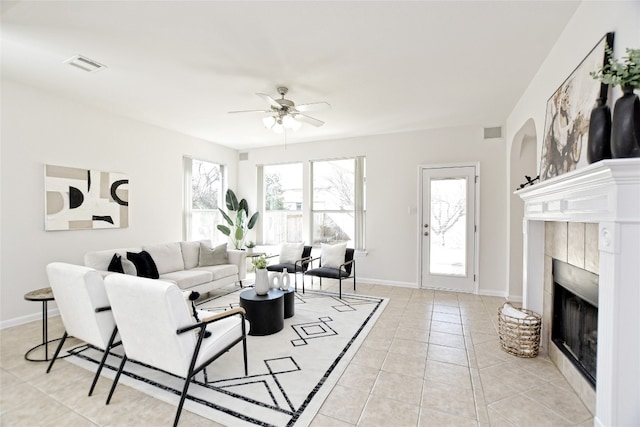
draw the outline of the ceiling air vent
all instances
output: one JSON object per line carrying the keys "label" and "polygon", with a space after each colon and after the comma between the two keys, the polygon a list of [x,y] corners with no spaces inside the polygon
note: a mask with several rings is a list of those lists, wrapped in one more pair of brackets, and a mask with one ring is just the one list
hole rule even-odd
{"label": "ceiling air vent", "polygon": [[90,72],[95,72],[100,70],[107,67],[106,66],[86,57],[81,55],[77,55],[73,57],[68,59],[63,62],[85,71]]}

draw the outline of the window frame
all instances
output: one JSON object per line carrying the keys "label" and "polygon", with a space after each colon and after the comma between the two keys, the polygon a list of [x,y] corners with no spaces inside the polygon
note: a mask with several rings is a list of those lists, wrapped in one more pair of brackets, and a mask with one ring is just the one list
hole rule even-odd
{"label": "window frame", "polygon": [[[187,156],[183,156],[183,228],[182,232],[184,241],[192,240],[209,239],[214,243],[223,242],[217,238],[219,233],[213,231],[211,236],[205,237],[199,236],[194,238],[193,235],[193,192],[192,188],[193,184],[193,165],[194,161],[208,163],[219,166],[220,172],[220,184],[217,203],[218,207],[224,206],[224,194],[226,190],[227,180],[227,166],[224,164],[204,159]],[[218,208],[214,209],[200,209],[197,211],[217,212]],[[214,231],[216,228],[214,223]]]}

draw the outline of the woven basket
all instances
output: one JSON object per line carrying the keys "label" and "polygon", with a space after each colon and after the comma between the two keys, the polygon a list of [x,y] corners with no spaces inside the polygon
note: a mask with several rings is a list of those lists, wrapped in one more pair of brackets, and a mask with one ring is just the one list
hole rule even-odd
{"label": "woven basket", "polygon": [[503,314],[501,306],[498,310],[498,332],[501,345],[505,351],[516,356],[526,358],[532,358],[538,356],[540,337],[541,323],[541,316],[532,311],[524,309],[517,309],[531,316],[531,318],[521,319],[513,317]]}

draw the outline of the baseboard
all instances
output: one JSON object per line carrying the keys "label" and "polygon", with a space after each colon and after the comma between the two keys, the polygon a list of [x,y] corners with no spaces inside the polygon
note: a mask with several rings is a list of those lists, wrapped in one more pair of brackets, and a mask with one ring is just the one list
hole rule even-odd
{"label": "baseboard", "polygon": [[485,290],[478,290],[478,295],[490,296],[503,298],[507,299],[507,295],[506,292],[499,291]]}
{"label": "baseboard", "polygon": [[417,283],[413,282],[405,282],[385,280],[376,279],[368,278],[364,278],[357,276],[357,283],[376,284],[389,286],[409,288],[418,289]]}
{"label": "baseboard", "polygon": [[[0,330],[11,327],[17,326],[35,321],[42,321],[42,313],[41,312],[23,316],[10,319],[0,322]],[[59,315],[59,311],[56,307],[48,310],[48,318],[54,317]]]}
{"label": "baseboard", "polygon": [[507,298],[509,301],[521,303],[523,302],[523,296],[519,295],[508,295]]}

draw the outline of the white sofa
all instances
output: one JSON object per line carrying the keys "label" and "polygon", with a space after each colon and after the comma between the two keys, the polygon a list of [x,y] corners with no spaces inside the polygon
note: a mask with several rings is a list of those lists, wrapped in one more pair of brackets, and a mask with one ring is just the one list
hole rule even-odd
{"label": "white sofa", "polygon": [[156,265],[159,275],[159,279],[175,283],[183,290],[196,291],[201,293],[210,291],[216,288],[242,281],[246,278],[246,252],[239,250],[227,250],[228,263],[216,265],[200,265],[200,251],[201,243],[211,248],[210,241],[204,241],[187,241],[148,245],[139,247],[114,249],[88,252],[84,257],[84,265],[102,272],[104,276],[109,274],[108,268],[115,253],[121,256],[123,260],[127,259],[127,252],[138,253],[142,251],[148,252]]}

